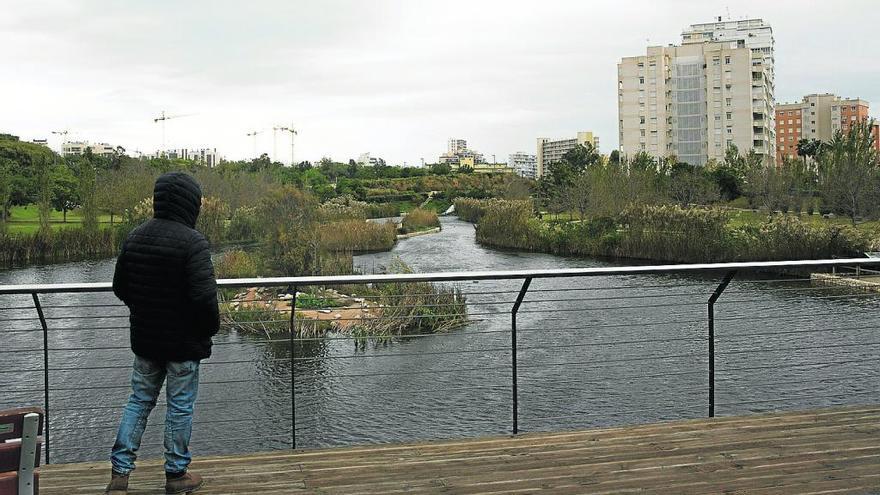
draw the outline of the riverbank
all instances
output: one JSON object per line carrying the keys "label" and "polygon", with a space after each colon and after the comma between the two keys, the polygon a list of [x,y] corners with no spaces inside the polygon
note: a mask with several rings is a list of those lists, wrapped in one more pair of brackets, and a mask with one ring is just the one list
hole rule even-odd
{"label": "riverbank", "polygon": [[530,202],[494,200],[479,202],[469,200],[456,205],[456,209],[464,219],[476,219],[476,239],[480,244],[492,247],[577,256],[646,260],[658,262],[686,263],[859,257],[877,247],[880,232],[832,223],[826,225],[804,222],[791,215],[768,215],[763,222],[732,222],[729,211],[709,208],[683,208],[673,205],[629,207],[614,217],[584,217],[583,221],[545,222],[535,217]]}
{"label": "riverbank", "polygon": [[429,234],[435,234],[441,232],[441,227],[436,227],[434,228],[430,228],[425,230],[413,232],[405,234],[398,234],[397,237],[398,240],[402,240]]}

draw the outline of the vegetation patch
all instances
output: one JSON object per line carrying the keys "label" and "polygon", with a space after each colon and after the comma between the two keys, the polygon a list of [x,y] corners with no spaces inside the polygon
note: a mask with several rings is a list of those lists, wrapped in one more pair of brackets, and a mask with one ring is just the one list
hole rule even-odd
{"label": "vegetation patch", "polygon": [[436,212],[420,208],[416,208],[403,217],[400,233],[405,234],[428,230],[440,227],[440,221]]}

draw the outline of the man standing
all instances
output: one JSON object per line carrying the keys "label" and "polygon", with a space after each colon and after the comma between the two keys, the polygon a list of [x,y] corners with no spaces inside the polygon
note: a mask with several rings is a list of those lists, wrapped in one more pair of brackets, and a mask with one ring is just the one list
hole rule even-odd
{"label": "man standing", "polygon": [[194,403],[197,398],[200,360],[211,356],[212,336],[218,332],[219,322],[215,277],[208,244],[204,236],[194,229],[201,205],[201,191],[197,182],[186,173],[165,173],[156,180],[153,201],[153,218],[134,229],[124,242],[116,264],[113,282],[114,293],[129,307],[131,348],[135,355],[132,373],[132,392],[125,407],[111,456],[112,476],[106,494],[125,495],[146,424],[164,382],[166,386],[167,410],[165,420],[164,449],[167,494],[191,493],[202,486],[202,477],[187,471],[191,458],[189,449]]}

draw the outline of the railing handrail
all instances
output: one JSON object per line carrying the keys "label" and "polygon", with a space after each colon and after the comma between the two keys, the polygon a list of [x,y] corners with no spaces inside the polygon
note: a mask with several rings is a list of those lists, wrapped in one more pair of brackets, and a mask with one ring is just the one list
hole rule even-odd
{"label": "railing handrail", "polygon": [[[601,267],[530,270],[441,272],[428,273],[281,277],[222,279],[217,281],[218,287],[281,286],[304,286],[358,284],[398,282],[444,282],[490,280],[504,280],[534,278],[555,278],[585,276],[606,276],[696,272],[705,272],[831,266],[880,264],[880,258],[850,258],[846,259],[801,260],[753,262],[740,262]],[[112,290],[112,282],[92,283],[31,284],[13,285],[0,285],[0,295],[10,294],[108,292]]]}

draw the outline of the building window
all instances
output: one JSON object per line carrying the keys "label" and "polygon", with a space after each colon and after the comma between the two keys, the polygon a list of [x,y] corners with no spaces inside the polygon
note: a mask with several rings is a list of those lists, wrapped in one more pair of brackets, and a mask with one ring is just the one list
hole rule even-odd
{"label": "building window", "polygon": [[[725,116],[727,120],[731,120],[732,118],[732,112],[726,112]],[[730,100],[728,97],[728,105],[729,107],[729,102]]]}
{"label": "building window", "polygon": [[728,107],[732,105],[732,98],[726,98],[725,101],[727,107],[728,105]]}
{"label": "building window", "polygon": [[645,124],[645,116],[640,116],[640,124]]}
{"label": "building window", "polygon": [[731,60],[730,56],[725,56],[725,62],[723,63],[727,64],[730,64]]}
{"label": "building window", "polygon": [[644,77],[639,77],[639,84],[644,84]]}

